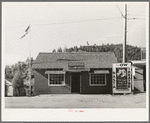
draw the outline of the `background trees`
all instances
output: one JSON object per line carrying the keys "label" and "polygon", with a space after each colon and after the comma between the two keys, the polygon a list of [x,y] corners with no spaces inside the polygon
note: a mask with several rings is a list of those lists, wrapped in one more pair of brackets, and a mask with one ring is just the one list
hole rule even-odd
{"label": "background trees", "polygon": [[62,52],[62,48],[61,47],[57,49],[57,52]]}
{"label": "background trees", "polygon": [[[64,52],[114,52],[115,56],[117,57],[117,61],[120,62],[122,62],[123,52],[123,45],[121,44],[109,44],[105,45],[104,44],[100,45],[94,45],[82,46],[78,47],[76,46],[68,48],[65,47],[63,51]],[[126,48],[127,48],[127,52],[126,57],[127,57],[127,61],[130,60],[140,60],[141,58],[141,51],[139,47],[135,46],[127,45]],[[58,52],[62,52],[62,49],[60,48],[58,48]]]}
{"label": "background trees", "polygon": [[10,66],[6,65],[5,70],[5,78],[12,79],[13,78],[13,74],[12,70]]}
{"label": "background trees", "polygon": [[12,80],[12,84],[15,91],[17,91],[19,96],[21,95],[21,92],[24,87],[24,83],[23,83],[25,78],[27,77],[27,74],[25,70],[26,70],[27,65],[23,63],[19,62],[17,66],[17,70],[15,72],[14,76]]}
{"label": "background trees", "polygon": [[55,48],[52,52],[55,53],[56,53],[56,52]]}
{"label": "background trees", "polygon": [[[29,89],[29,84],[26,82],[29,81],[29,76],[30,76],[29,72],[30,68],[29,67],[30,60],[28,57],[25,62],[19,62],[14,65],[8,66],[7,64],[5,67],[5,79],[10,80],[8,81],[12,82],[12,85],[14,89],[18,94],[18,95],[22,95],[24,92],[24,96],[26,92],[25,91],[28,87]],[[33,59],[32,57],[31,59],[31,64],[32,64],[34,60]],[[33,70],[31,70],[31,75],[33,75]],[[33,82],[32,84],[34,84]]]}

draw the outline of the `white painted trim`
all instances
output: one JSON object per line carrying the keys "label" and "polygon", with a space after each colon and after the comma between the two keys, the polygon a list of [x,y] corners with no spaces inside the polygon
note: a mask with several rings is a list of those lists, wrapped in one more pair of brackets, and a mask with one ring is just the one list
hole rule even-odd
{"label": "white painted trim", "polygon": [[97,74],[109,74],[109,70],[94,70],[94,73]]}
{"label": "white painted trim", "polygon": [[49,73],[48,76],[48,86],[50,86],[49,84],[50,80],[49,82],[50,78],[49,80]]}
{"label": "white painted trim", "polygon": [[105,73],[105,84],[91,84],[91,74],[100,74],[98,73],[89,73],[89,85],[92,86],[106,86],[107,84],[107,78]]}
{"label": "white painted trim", "polygon": [[[134,75],[132,74],[132,77],[131,82],[132,80],[131,84],[132,82],[131,88],[132,86],[132,90],[130,91],[134,91]],[[133,70],[134,70],[134,73],[135,71],[135,69],[134,69],[133,69],[134,67],[133,65],[132,67],[132,71],[133,74]]]}

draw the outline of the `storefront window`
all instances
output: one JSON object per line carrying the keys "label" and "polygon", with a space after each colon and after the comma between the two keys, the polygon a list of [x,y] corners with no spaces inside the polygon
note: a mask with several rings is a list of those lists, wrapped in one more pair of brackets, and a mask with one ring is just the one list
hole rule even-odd
{"label": "storefront window", "polygon": [[90,85],[95,86],[107,85],[106,84],[106,74],[90,74]]}
{"label": "storefront window", "polygon": [[48,79],[49,77],[48,81],[49,79],[48,84],[50,86],[61,86],[65,85],[65,83],[64,74],[48,74]]}

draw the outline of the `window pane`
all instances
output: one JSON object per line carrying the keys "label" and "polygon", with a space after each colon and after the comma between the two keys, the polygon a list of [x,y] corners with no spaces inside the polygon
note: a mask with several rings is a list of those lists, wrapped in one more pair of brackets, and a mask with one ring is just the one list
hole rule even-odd
{"label": "window pane", "polygon": [[102,85],[106,84],[105,75],[106,74],[91,74],[91,84],[94,85],[94,84],[97,85]]}
{"label": "window pane", "polygon": [[64,81],[64,74],[49,74],[49,77],[50,81],[49,79],[50,83],[48,84],[54,85],[52,84],[56,85],[54,84],[58,85],[62,85],[63,84],[62,81]]}

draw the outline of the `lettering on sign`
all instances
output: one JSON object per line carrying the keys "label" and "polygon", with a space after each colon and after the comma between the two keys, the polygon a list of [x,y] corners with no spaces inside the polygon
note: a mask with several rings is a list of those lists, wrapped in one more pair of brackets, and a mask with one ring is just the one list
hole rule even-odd
{"label": "lettering on sign", "polygon": [[116,65],[116,67],[131,67],[131,64],[129,63],[120,63],[116,64],[113,64],[113,69]]}
{"label": "lettering on sign", "polygon": [[123,66],[127,66],[127,64],[120,64],[121,68]]}
{"label": "lettering on sign", "polygon": [[68,68],[71,69],[84,69],[85,67],[84,63],[82,62],[69,62],[68,64]]}

